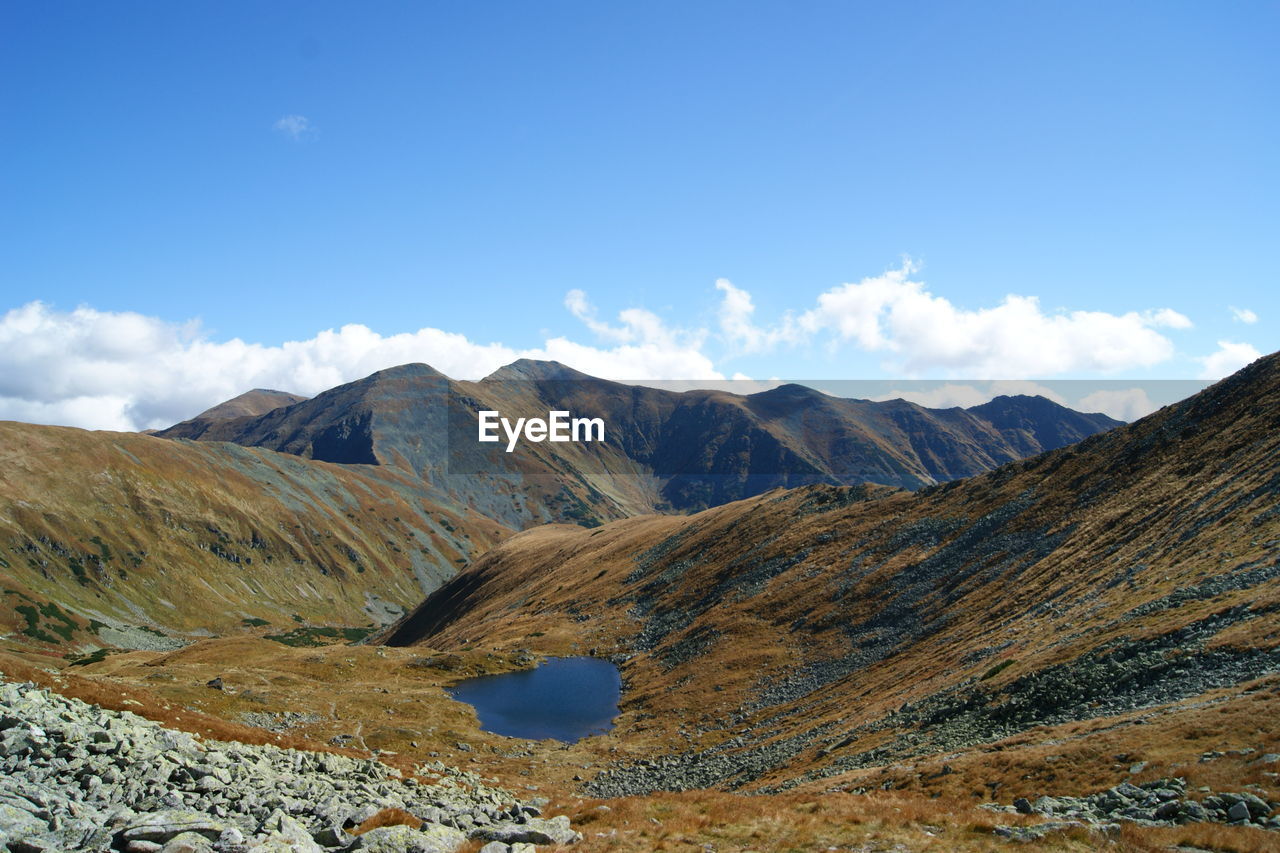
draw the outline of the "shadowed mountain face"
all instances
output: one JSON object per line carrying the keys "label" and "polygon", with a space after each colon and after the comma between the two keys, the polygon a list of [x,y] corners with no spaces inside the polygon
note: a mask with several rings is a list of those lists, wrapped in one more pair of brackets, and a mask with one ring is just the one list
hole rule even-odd
{"label": "shadowed mountain face", "polygon": [[[949,784],[980,797],[992,754],[1032,727],[1048,727],[1030,739],[1113,773],[1102,739],[1149,738],[1145,724],[1186,725],[1188,746],[1160,744],[1177,761],[1198,761],[1197,730],[1223,743],[1203,708],[1251,703],[1280,690],[1280,356],[1272,355],[1193,397],[1133,424],[975,477],[910,492],[874,487],[812,487],[768,493],[685,517],[634,517],[591,531],[553,525],[523,533],[501,544],[436,592],[385,636],[389,644],[455,648],[480,638],[497,648],[559,643],[621,660],[627,691],[618,735],[668,738],[666,758],[607,767],[587,787],[601,796],[708,786],[739,788],[923,786],[927,761],[940,778],[973,759],[973,780]],[[1071,423],[1034,398],[1005,398],[974,410],[933,413],[894,403],[873,410],[928,449],[917,424],[941,420],[1028,442],[1055,441]],[[786,388],[730,402],[764,425],[779,417],[831,417],[827,411],[866,405],[853,401],[796,402],[803,389]]]}
{"label": "shadowed mountain face", "polygon": [[[403,365],[256,417],[177,425],[159,435],[235,442],[337,463],[380,465],[414,472],[451,497],[509,526],[525,527],[545,521],[574,521],[586,524],[662,509],[684,511],[717,505],[781,487],[869,482],[912,488],[980,473],[1008,461],[1063,446],[1121,423],[1103,415],[1078,413],[1041,398],[1001,397],[973,409],[931,410],[903,401],[876,402],[835,398],[796,384],[746,396],[717,391],[675,392],[596,379],[556,363],[521,360],[478,382],[457,382],[424,365]],[[524,443],[514,452],[476,442],[479,410],[497,410],[505,417],[544,417],[553,409],[603,419],[607,440],[599,444]]]}

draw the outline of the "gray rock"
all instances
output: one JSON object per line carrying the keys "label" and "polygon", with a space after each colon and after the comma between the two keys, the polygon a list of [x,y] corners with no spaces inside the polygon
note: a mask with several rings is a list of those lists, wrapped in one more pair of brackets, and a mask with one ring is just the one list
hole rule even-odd
{"label": "gray rock", "polygon": [[275,809],[260,826],[254,841],[249,846],[249,850],[286,850],[298,853],[323,853],[322,849],[303,825],[280,809]]}
{"label": "gray rock", "polygon": [[562,815],[548,819],[532,818],[522,824],[504,821],[472,830],[469,834],[471,838],[486,841],[498,841],[509,844],[514,844],[520,842],[532,844],[571,844],[581,840],[581,834],[571,829],[569,818]]}
{"label": "gray rock", "polygon": [[212,841],[217,839],[228,827],[224,822],[213,818],[206,814],[191,810],[167,810],[145,815],[127,826],[123,832],[124,841],[140,840],[164,843],[178,835],[185,833],[199,833]]}
{"label": "gray rock", "polygon": [[1246,821],[1250,819],[1250,811],[1248,805],[1242,801],[1236,801],[1227,811],[1227,816],[1230,821]]}
{"label": "gray rock", "polygon": [[438,824],[424,824],[420,830],[405,826],[393,826],[377,828],[363,834],[347,849],[351,851],[368,851],[372,853],[452,853],[465,843],[466,838],[460,831]]}
{"label": "gray rock", "polygon": [[50,829],[47,822],[36,817],[28,811],[0,801],[0,848],[11,845],[16,841],[42,834]]}
{"label": "gray rock", "polygon": [[214,847],[205,836],[195,832],[185,832],[175,836],[165,843],[159,853],[213,853]]}
{"label": "gray rock", "polygon": [[1248,808],[1251,818],[1256,819],[1264,818],[1271,813],[1271,807],[1267,802],[1256,795],[1248,792],[1240,794],[1241,800]]}

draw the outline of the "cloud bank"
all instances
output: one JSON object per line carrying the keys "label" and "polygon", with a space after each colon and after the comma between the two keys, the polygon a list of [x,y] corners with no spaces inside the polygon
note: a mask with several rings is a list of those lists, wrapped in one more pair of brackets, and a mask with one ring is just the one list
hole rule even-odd
{"label": "cloud bank", "polygon": [[254,387],[271,388],[310,395],[397,364],[424,362],[457,379],[477,379],[519,358],[553,359],[598,376],[632,379],[723,379],[700,349],[701,337],[668,328],[652,315],[627,314],[616,330],[622,341],[605,349],[554,336],[535,349],[517,349],[497,343],[475,343],[463,335],[432,328],[385,336],[357,323],[321,332],[311,339],[268,346],[235,339],[223,342],[210,341],[195,324],[176,324],[131,312],[105,312],[85,307],[62,313],[38,301],[8,312],[0,320],[0,419],[69,425],[95,429],[132,430],[168,426]]}
{"label": "cloud bank", "polygon": [[826,334],[868,352],[883,353],[885,371],[912,377],[940,370],[949,374],[1015,379],[1082,371],[1111,372],[1160,364],[1174,354],[1174,343],[1159,330],[1191,328],[1190,319],[1168,308],[1119,315],[1095,311],[1045,312],[1035,297],[1008,295],[996,307],[973,309],[960,308],[911,277],[918,269],[908,261],[899,269],[828,290],[817,297],[817,304],[797,317],[786,316],[770,329],[753,325],[750,296],[723,279],[716,286],[726,294],[720,316],[721,332],[744,352],[754,352],[784,343],[801,343]]}
{"label": "cloud bank", "polygon": [[1225,377],[1261,357],[1262,353],[1248,343],[1220,340],[1218,344],[1218,350],[1208,356],[1198,359],[1203,367],[1199,378],[1216,380]]}
{"label": "cloud bank", "polygon": [[[738,355],[817,345],[880,354],[887,375],[905,378],[927,375],[1013,381],[1083,372],[1108,373],[1149,367],[1173,358],[1176,349],[1168,333],[1191,327],[1191,320],[1168,307],[1120,314],[1092,311],[1045,311],[1034,297],[1010,295],[991,307],[961,308],[915,279],[916,268],[907,262],[899,269],[823,291],[805,310],[788,312],[770,323],[759,323],[751,293],[722,278],[714,283],[719,300],[714,327],[678,328],[644,308],[627,308],[611,320],[602,319],[583,291],[571,290],[563,302],[593,342],[551,336],[530,349],[473,340],[462,334],[431,327],[386,336],[357,323],[323,331],[308,339],[274,345],[212,339],[195,323],[175,323],[133,312],[103,312],[86,305],[67,312],[36,301],[0,315],[0,418],[102,429],[132,430],[168,426],[254,387],[270,388],[310,395],[400,363],[424,362],[457,379],[477,379],[518,358],[556,360],[598,377],[630,381],[747,379],[719,366]],[[1219,341],[1219,350],[1200,359],[1204,378],[1217,378],[1260,356],[1247,342]],[[1128,420],[1150,408],[1150,402],[1132,395],[1093,400],[1097,408]],[[973,405],[991,396],[959,384],[920,402],[930,405]]]}

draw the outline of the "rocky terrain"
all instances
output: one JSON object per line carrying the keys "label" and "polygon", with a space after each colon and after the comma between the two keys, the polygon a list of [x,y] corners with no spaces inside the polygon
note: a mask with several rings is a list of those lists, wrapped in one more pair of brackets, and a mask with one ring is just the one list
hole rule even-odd
{"label": "rocky terrain", "polygon": [[484,853],[502,853],[524,845],[573,843],[580,838],[565,817],[543,818],[539,807],[473,774],[434,763],[407,777],[377,761],[273,747],[201,740],[128,713],[105,710],[25,684],[0,681],[0,845],[13,853],[122,850],[131,853],[165,853],[350,850],[452,853],[469,838],[488,842]]}
{"label": "rocky terrain", "polygon": [[[1180,778],[1162,778],[1139,785],[1125,783],[1085,797],[1038,797],[1034,802],[1018,797],[1011,806],[991,808],[1017,814],[1040,815],[1060,820],[1004,832],[1010,837],[1041,835],[1062,825],[1062,820],[1114,827],[1120,820],[1151,826],[1168,826],[1198,822],[1232,823],[1238,825],[1253,824],[1275,830],[1280,828],[1280,815],[1272,816],[1280,802],[1270,802],[1250,792],[1214,793],[1206,787],[1193,795],[1188,792],[1185,780]],[[1272,761],[1280,761],[1280,756],[1271,756]]]}

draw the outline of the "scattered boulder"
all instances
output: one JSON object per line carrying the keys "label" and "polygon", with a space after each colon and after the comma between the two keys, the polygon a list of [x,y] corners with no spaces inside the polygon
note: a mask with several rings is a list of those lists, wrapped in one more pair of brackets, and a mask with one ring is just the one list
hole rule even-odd
{"label": "scattered boulder", "polygon": [[348,849],[352,851],[368,851],[372,853],[452,853],[465,843],[467,837],[456,829],[438,824],[425,824],[419,829],[401,825],[376,828],[365,833]]}
{"label": "scattered boulder", "polygon": [[549,819],[529,818],[524,824],[505,821],[477,828],[470,833],[470,838],[488,841],[496,841],[508,844],[525,843],[537,845],[542,844],[552,844],[563,845],[575,843],[583,837],[571,828],[568,817],[561,815]]}

